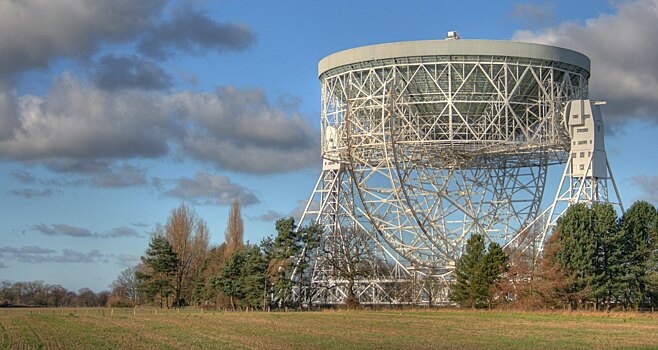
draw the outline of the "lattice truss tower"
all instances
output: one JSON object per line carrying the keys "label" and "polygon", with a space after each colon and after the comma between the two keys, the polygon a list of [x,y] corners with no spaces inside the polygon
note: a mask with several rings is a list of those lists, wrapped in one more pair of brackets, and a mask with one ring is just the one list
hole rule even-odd
{"label": "lattice truss tower", "polygon": [[624,209],[620,194],[617,186],[606,154],[604,140],[604,125],[600,107],[605,102],[595,102],[587,100],[574,100],[566,103],[563,113],[564,123],[570,135],[570,152],[554,199],[551,205],[534,220],[529,226],[538,223],[541,234],[537,239],[538,253],[542,251],[546,239],[551,230],[557,223],[558,218],[564,213],[569,206],[578,203],[584,203],[590,205],[594,203],[607,203],[611,204],[623,213]]}
{"label": "lattice truss tower", "polygon": [[587,98],[590,61],[586,56],[574,51],[544,45],[499,41],[467,40],[446,40],[393,43],[351,49],[328,56],[320,62],[319,71],[322,93],[321,134],[323,169],[300,223],[320,222],[325,229],[320,248],[310,253],[313,259],[307,276],[294,278],[311,282],[307,286],[295,289],[296,297],[312,303],[341,303],[346,297],[347,280],[336,271],[336,257],[349,256],[353,234],[345,235],[346,230],[358,231],[369,247],[372,277],[358,281],[356,289],[361,303],[390,303],[419,302],[429,297],[445,301],[446,291],[431,293],[424,283],[419,288],[415,281],[429,278],[440,285],[446,282],[469,237],[476,232],[512,250],[541,248],[544,234],[530,235],[528,226],[543,215],[542,226],[561,210],[540,211],[548,166],[571,161],[571,134],[561,112],[568,101]]}

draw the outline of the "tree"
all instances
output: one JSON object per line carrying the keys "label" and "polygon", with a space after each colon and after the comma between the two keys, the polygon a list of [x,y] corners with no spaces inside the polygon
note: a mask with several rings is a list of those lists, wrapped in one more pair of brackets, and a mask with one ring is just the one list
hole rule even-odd
{"label": "tree", "polygon": [[165,227],[165,232],[166,238],[170,243],[173,251],[177,255],[178,259],[174,288],[174,306],[180,306],[185,305],[191,298],[195,280],[208,252],[208,247],[209,231],[205,221],[198,216],[194,210],[182,203],[180,206],[172,210]]}
{"label": "tree", "polygon": [[322,232],[322,227],[318,224],[298,228],[294,223],[293,217],[286,219],[281,219],[277,220],[276,225],[277,234],[274,240],[268,238],[261,242],[268,265],[268,269],[269,277],[274,289],[277,298],[281,301],[285,300],[291,291],[294,283],[301,287],[311,280],[307,275],[307,271],[312,254],[316,252]]}
{"label": "tree", "polygon": [[485,249],[484,236],[477,234],[473,234],[467,241],[465,252],[456,262],[455,275],[455,281],[452,287],[451,292],[450,299],[462,306],[466,306],[474,308],[491,307],[493,302],[492,297],[494,294],[493,286],[497,283],[502,273],[506,271],[507,267],[507,257],[498,244],[494,242],[490,243],[488,253]]}
{"label": "tree", "polygon": [[623,297],[625,304],[633,305],[636,309],[642,306],[651,304],[652,271],[656,271],[656,253],[658,249],[658,214],[655,207],[645,201],[638,201],[633,204],[624,214],[621,220],[621,227],[624,244],[622,250],[627,266],[624,282],[626,289]]}
{"label": "tree", "polygon": [[[434,300],[438,298],[442,299],[443,295],[441,294],[446,290],[446,285],[436,276],[429,273],[419,280],[420,290],[427,297],[428,301],[428,307],[430,308],[434,307]],[[413,298],[418,295],[414,287],[412,298],[410,301],[416,302],[418,301]],[[407,296],[401,293],[401,301]],[[412,281],[412,288],[415,285],[415,281]],[[404,285],[400,286],[400,287],[404,288]]]}
{"label": "tree", "polygon": [[310,252],[316,247],[322,227],[315,225],[298,229],[293,217],[277,220],[275,226],[277,234],[273,239],[269,237],[264,240],[261,244],[265,258],[268,263],[267,271],[275,292],[276,298],[283,302],[289,294],[292,288],[292,275],[295,270],[301,276],[306,268]]}
{"label": "tree", "polygon": [[112,295],[120,300],[122,300],[128,304],[138,304],[139,300],[140,280],[137,279],[137,274],[140,269],[136,266],[135,266],[124,269],[110,286],[112,290]]}
{"label": "tree", "polygon": [[268,251],[272,258],[279,259],[285,259],[297,255],[303,248],[302,236],[297,229],[294,218],[290,217],[291,218],[283,218],[276,221],[275,227],[277,234],[271,244],[271,249]]}
{"label": "tree", "polygon": [[619,228],[619,219],[616,212],[611,204],[594,203],[591,208],[593,222],[592,228],[597,248],[597,255],[595,267],[595,275],[592,282],[593,295],[596,300],[596,304],[609,311],[612,302],[616,299],[623,287],[624,261],[623,253],[622,249],[624,244],[623,237]]}
{"label": "tree", "polygon": [[196,274],[193,279],[191,300],[196,303],[205,303],[206,305],[211,302],[218,306],[231,306],[230,298],[225,295],[219,289],[212,286],[210,282],[211,278],[220,276],[228,259],[237,251],[244,249],[244,226],[239,203],[236,199],[232,204],[230,210],[226,229],[225,230],[225,240],[221,245],[210,248],[199,268],[196,269]]}
{"label": "tree", "polygon": [[[227,307],[231,306],[230,302],[230,298],[223,293],[211,284],[212,278],[220,276],[226,265],[226,260],[224,252],[226,247],[226,243],[222,243],[221,245],[211,248],[199,276],[197,276],[197,282],[195,287],[196,291],[196,296],[205,302],[213,302],[217,307],[222,306]],[[200,280],[203,280],[203,285],[201,285]]]}
{"label": "tree", "polygon": [[266,278],[267,263],[258,246],[249,246],[244,249],[235,252],[228,260],[225,267],[220,276],[212,277],[210,282],[212,286],[230,297],[231,306],[234,310],[237,306],[248,307],[265,307],[264,296],[266,292],[265,288]]}
{"label": "tree", "polygon": [[[69,306],[73,306],[79,302],[85,305],[94,306],[94,302],[83,303],[83,300],[78,298],[78,295],[74,292],[69,291],[60,285],[54,285],[46,284],[42,281],[22,282],[18,282],[12,283],[8,281],[0,281],[0,305],[5,306],[15,306],[19,305],[28,306],[60,307]],[[94,292],[87,288],[81,289],[83,298]]]}
{"label": "tree", "polygon": [[97,296],[91,289],[87,288],[82,288],[78,291],[78,295],[76,299],[76,306],[83,307],[90,307],[97,306]]}
{"label": "tree", "polygon": [[613,305],[621,305],[625,308],[655,307],[658,281],[656,252],[658,252],[658,214],[655,207],[646,202],[639,201],[633,204],[620,220],[611,204],[594,203],[590,208],[584,204],[571,205],[560,219],[546,247],[537,277],[540,282],[537,289],[548,305],[565,304],[572,308],[579,308],[589,304],[601,309],[609,310]]}
{"label": "tree", "polygon": [[546,244],[543,258],[538,262],[539,266],[535,281],[535,285],[537,306],[548,307],[552,308],[567,305],[571,306],[571,300],[577,300],[580,296],[569,293],[568,288],[573,282],[573,277],[566,274],[557,258],[558,252],[562,251],[563,243],[560,239],[561,234],[559,225],[553,231]]}
{"label": "tree", "polygon": [[[648,273],[646,278],[647,286],[647,296],[648,296],[652,312],[658,307],[658,266],[654,263],[652,270]],[[656,255],[654,252],[654,257]]]}
{"label": "tree", "polygon": [[454,273],[455,277],[455,282],[451,289],[450,299],[462,306],[469,306],[474,308],[483,306],[487,296],[488,286],[485,286],[481,278],[482,263],[486,254],[484,239],[480,234],[474,234],[468,239],[465,251],[461,258],[457,260]]}
{"label": "tree", "polygon": [[323,256],[327,264],[332,269],[333,277],[347,281],[347,296],[345,303],[348,308],[354,308],[358,306],[359,302],[355,289],[357,280],[368,279],[375,275],[380,267],[380,260],[376,257],[374,248],[367,232],[358,227],[350,227],[342,230],[339,235],[335,235],[324,240],[323,248]]}
{"label": "tree", "polygon": [[529,248],[527,251],[519,250],[512,251],[508,258],[508,269],[499,282],[495,287],[494,294],[494,298],[519,308],[526,309],[533,309],[542,307],[542,303],[537,290],[537,266],[534,262],[534,255]]}
{"label": "tree", "polygon": [[220,275],[211,277],[210,282],[212,287],[222,292],[230,298],[230,306],[234,311],[236,308],[236,299],[242,299],[244,296],[242,285],[240,279],[242,276],[242,271],[246,254],[242,251],[238,251],[231,256],[227,261],[225,266]]}
{"label": "tree", "polygon": [[95,305],[98,306],[107,306],[110,298],[111,294],[109,291],[105,290],[96,294]]}
{"label": "tree", "polygon": [[558,220],[557,227],[560,233],[558,238],[562,248],[554,255],[562,269],[571,282],[567,287],[567,291],[570,295],[579,297],[570,301],[570,308],[579,308],[591,300],[594,278],[597,272],[597,262],[598,258],[597,239],[594,234],[594,223],[592,211],[584,204],[576,204],[569,207],[563,216]]}
{"label": "tree", "polygon": [[541,258],[537,259],[539,241],[542,236],[547,220],[545,216],[540,216],[531,225],[527,226],[521,230],[513,246],[509,246],[507,261],[507,270],[495,286],[494,291],[494,297],[497,301],[505,303],[510,306],[526,309],[536,309],[546,307],[545,301],[540,290],[542,280],[539,276],[539,268],[541,265]]}
{"label": "tree", "polygon": [[246,307],[258,308],[263,308],[267,305],[265,299],[267,276],[266,274],[268,265],[259,247],[255,245],[246,249],[245,254],[246,254],[245,263],[242,270],[241,282],[243,290],[243,305]]}
{"label": "tree", "polygon": [[244,248],[244,244],[243,240],[244,234],[244,225],[241,213],[239,201],[235,200],[232,203],[225,232],[225,242],[224,257],[228,260],[233,253]]}
{"label": "tree", "polygon": [[482,272],[484,281],[488,284],[487,296],[486,298],[489,309],[493,308],[495,294],[493,289],[499,284],[501,277],[508,269],[508,258],[499,244],[495,242],[491,242],[488,247],[488,252],[485,257]]}
{"label": "tree", "polygon": [[141,288],[148,300],[153,302],[158,296],[161,309],[164,303],[169,308],[169,297],[174,294],[179,266],[179,260],[171,245],[160,230],[156,229],[150,240],[149,247],[141,258],[145,266],[145,271],[139,272],[135,275],[141,283]]}
{"label": "tree", "polygon": [[63,286],[59,285],[49,285],[48,288],[48,305],[53,307],[57,307],[68,306],[66,298],[68,292]]}

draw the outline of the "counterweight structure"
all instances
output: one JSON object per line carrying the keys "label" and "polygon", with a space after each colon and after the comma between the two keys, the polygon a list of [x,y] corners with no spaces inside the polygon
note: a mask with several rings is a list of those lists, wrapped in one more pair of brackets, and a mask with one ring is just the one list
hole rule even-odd
{"label": "counterweight structure", "polygon": [[[320,223],[325,229],[320,246],[309,253],[312,259],[309,269],[295,271],[294,279],[306,282],[294,290],[293,296],[304,303],[337,304],[356,296],[361,303],[410,303],[446,301],[446,285],[468,238],[476,232],[511,249],[540,249],[543,235],[527,235],[528,226],[540,217],[548,165],[571,162],[571,128],[579,128],[574,122],[567,124],[562,117],[564,107],[569,101],[587,98],[590,63],[587,57],[575,51],[543,45],[501,41],[467,40],[439,40],[396,43],[362,47],[336,53],[325,58],[318,64],[322,93],[321,134],[323,169],[300,223]],[[601,169],[586,169],[597,174]],[[591,157],[598,157],[595,148]]]}

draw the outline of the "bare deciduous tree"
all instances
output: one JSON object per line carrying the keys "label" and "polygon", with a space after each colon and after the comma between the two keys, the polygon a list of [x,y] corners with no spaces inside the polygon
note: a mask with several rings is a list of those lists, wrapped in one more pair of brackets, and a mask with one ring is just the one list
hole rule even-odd
{"label": "bare deciduous tree", "polygon": [[206,222],[196,214],[194,210],[185,204],[181,204],[180,206],[172,210],[165,227],[166,237],[179,259],[179,264],[176,276],[175,291],[175,305],[179,306],[184,304],[190,299],[193,288],[194,280],[199,270],[202,266],[208,252],[209,236],[209,231]]}
{"label": "bare deciduous tree", "polygon": [[347,298],[345,303],[348,308],[358,307],[359,303],[356,293],[356,285],[359,280],[368,279],[374,275],[379,267],[379,261],[374,253],[374,248],[370,239],[365,231],[359,228],[354,227],[343,230],[340,234],[325,240],[325,244],[323,248],[326,261],[332,269],[335,277],[346,280],[347,286]]}
{"label": "bare deciduous tree", "polygon": [[145,267],[140,266],[132,266],[122,271],[111,285],[113,295],[121,299],[127,300],[137,305],[139,301],[139,288],[140,282],[136,276],[137,272]]}
{"label": "bare deciduous tree", "polygon": [[244,225],[238,200],[234,200],[230,209],[227,226],[225,233],[225,242],[224,257],[227,261],[233,253],[244,248],[244,244],[243,240],[244,234]]}

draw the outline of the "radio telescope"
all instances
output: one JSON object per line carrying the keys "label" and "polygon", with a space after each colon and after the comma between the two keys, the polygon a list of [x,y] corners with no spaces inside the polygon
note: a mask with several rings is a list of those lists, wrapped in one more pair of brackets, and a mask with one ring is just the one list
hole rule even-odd
{"label": "radio telescope", "polygon": [[321,87],[321,137],[323,169],[300,223],[319,222],[325,230],[321,245],[313,259],[309,301],[324,303],[338,303],[345,298],[346,277],[336,274],[336,266],[328,263],[326,256],[346,255],[346,230],[358,230],[367,240],[372,254],[372,270],[378,277],[360,281],[358,297],[365,303],[397,302],[389,286],[419,274],[444,279],[451,273],[468,238],[477,233],[512,250],[538,246],[536,237],[527,234],[528,225],[539,219],[548,166],[569,161],[571,137],[561,112],[568,101],[587,99],[590,60],[576,51],[544,45],[504,41],[462,40],[455,34],[444,40],[403,42],[361,47],[331,54],[319,62],[319,76]]}

